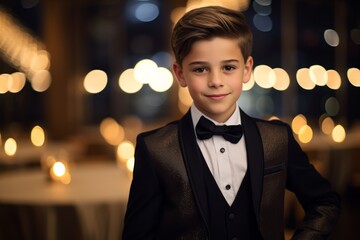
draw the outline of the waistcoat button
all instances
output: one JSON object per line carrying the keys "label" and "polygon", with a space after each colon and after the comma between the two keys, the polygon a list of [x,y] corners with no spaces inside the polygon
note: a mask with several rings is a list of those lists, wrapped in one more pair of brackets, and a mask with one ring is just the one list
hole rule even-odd
{"label": "waistcoat button", "polygon": [[231,220],[235,219],[235,214],[234,213],[230,213],[228,216],[229,220]]}

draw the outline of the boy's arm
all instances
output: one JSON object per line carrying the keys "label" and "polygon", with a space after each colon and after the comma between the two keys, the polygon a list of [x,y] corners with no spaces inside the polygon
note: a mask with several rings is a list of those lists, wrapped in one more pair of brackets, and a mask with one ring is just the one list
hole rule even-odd
{"label": "boy's arm", "polygon": [[288,127],[289,143],[289,157],[288,164],[287,187],[289,190],[294,192],[304,209],[305,215],[303,220],[296,230],[292,239],[296,240],[299,239],[327,239],[336,224],[341,212],[341,204],[340,197],[331,187],[330,183],[318,173],[314,167],[310,163],[305,153],[301,149],[299,145],[293,137],[291,129]]}
{"label": "boy's arm", "polygon": [[162,200],[160,192],[159,184],[154,167],[151,163],[150,155],[141,136],[139,136],[137,140],[135,155],[135,162],[133,174],[133,178],[130,191],[127,209],[124,222],[123,237],[124,240],[149,239],[155,239],[156,229],[159,217]]}

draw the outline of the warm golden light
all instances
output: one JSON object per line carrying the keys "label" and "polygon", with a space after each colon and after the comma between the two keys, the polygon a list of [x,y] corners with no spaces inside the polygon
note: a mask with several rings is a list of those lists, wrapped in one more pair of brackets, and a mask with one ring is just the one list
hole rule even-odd
{"label": "warm golden light", "polygon": [[243,91],[248,91],[253,88],[253,87],[255,83],[254,75],[253,72],[252,72],[250,80],[246,83],[243,84]]}
{"label": "warm golden light", "polygon": [[332,132],[332,136],[333,140],[334,141],[338,143],[340,143],[344,141],[346,137],[346,132],[343,126],[341,125],[336,125],[333,130]]}
{"label": "warm golden light", "polygon": [[310,77],[309,70],[308,68],[302,68],[298,70],[296,74],[296,78],[299,85],[301,87],[306,90],[311,90],[315,88],[316,84],[312,81]]}
{"label": "warm golden light", "polygon": [[14,138],[9,138],[5,141],[4,146],[5,155],[6,153],[8,156],[12,156],[16,154],[17,148],[17,143]]}
{"label": "warm golden light", "polygon": [[320,123],[321,129],[324,134],[328,135],[332,134],[332,132],[334,128],[335,125],[334,122],[331,117],[327,116],[329,117],[325,117]]}
{"label": "warm golden light", "polygon": [[115,146],[119,144],[124,139],[125,135],[123,127],[116,122],[117,121],[111,118],[105,118],[100,124],[100,132],[103,137],[107,142],[108,143]]}
{"label": "warm golden light", "polygon": [[26,79],[26,77],[24,73],[18,72],[16,72],[11,74],[11,81],[8,82],[8,88],[9,92],[16,93],[21,91],[25,85]]}
{"label": "warm golden light", "polygon": [[357,68],[350,68],[350,70],[349,68],[347,72],[347,76],[349,80],[349,81],[352,85],[356,87],[360,87],[360,70]]}
{"label": "warm golden light", "polygon": [[60,182],[64,184],[69,184],[71,181],[71,176],[67,166],[62,162],[60,161],[56,161],[52,166],[49,171],[50,177],[52,180]]}
{"label": "warm golden light", "polygon": [[336,70],[332,70],[332,69],[327,71],[328,79],[327,85],[330,89],[337,90],[340,88],[341,84],[341,78],[339,74]]}
{"label": "warm golden light", "polygon": [[32,144],[38,147],[43,146],[45,141],[45,133],[43,129],[39,126],[34,126],[31,131],[31,136],[30,136]]}
{"label": "warm golden light", "polygon": [[166,68],[162,67],[160,67],[156,69],[155,76],[149,83],[149,85],[154,91],[159,92],[164,92],[166,91],[172,86],[173,82],[173,76],[171,72]]}
{"label": "warm golden light", "polygon": [[9,88],[8,88],[10,80],[11,80],[11,75],[9,74],[0,74],[0,94],[3,94],[9,91]]}
{"label": "warm golden light", "polygon": [[107,74],[104,71],[96,69],[91,71],[85,76],[85,78],[83,84],[86,91],[90,93],[95,94],[100,92],[106,87],[108,80]]}
{"label": "warm golden light", "polygon": [[290,79],[288,74],[284,69],[280,68],[274,68],[273,70],[275,74],[276,78],[276,80],[273,86],[273,88],[280,91],[284,91],[285,90],[289,87],[290,83]]}
{"label": "warm golden light", "polygon": [[33,89],[38,92],[43,92],[45,91],[50,87],[51,83],[51,75],[49,71],[47,70],[41,70],[36,72],[35,72],[31,78],[31,84]]}
{"label": "warm golden light", "polygon": [[155,78],[156,80],[156,74],[158,66],[157,65],[153,60],[149,59],[143,59],[136,64],[134,68],[134,74],[135,78],[138,82],[143,83],[143,84],[152,82]]}
{"label": "warm golden light", "polygon": [[138,92],[142,87],[143,85],[143,83],[139,82],[135,79],[134,73],[134,69],[132,68],[128,69],[126,69],[120,76],[118,82],[118,84],[121,90],[125,92],[130,94]]}
{"label": "warm golden light", "polygon": [[270,88],[274,86],[276,80],[276,76],[274,71],[273,70],[273,69],[266,65],[259,65],[254,68],[254,77],[255,81],[260,87],[265,88]]}
{"label": "warm golden light", "polygon": [[298,137],[299,137],[300,142],[304,143],[308,143],[312,140],[313,136],[313,132],[310,126],[306,125],[305,125],[301,127],[299,131]]}
{"label": "warm golden light", "polygon": [[135,160],[133,156],[132,158],[128,159],[126,163],[127,169],[131,172],[133,172]]}
{"label": "warm golden light", "polygon": [[119,160],[124,161],[128,160],[129,158],[134,157],[135,149],[134,144],[132,142],[128,141],[123,141],[122,144],[121,142],[117,148],[117,155]]}
{"label": "warm golden light", "polygon": [[30,67],[34,72],[42,70],[48,70],[50,66],[50,57],[48,52],[44,50],[41,50],[36,53],[31,60]]}
{"label": "warm golden light", "polygon": [[39,71],[44,70],[48,70],[50,65],[50,54],[46,51],[43,43],[39,41],[37,37],[33,35],[15,19],[11,15],[4,11],[4,9],[0,8],[0,51],[2,56],[4,60],[11,64],[14,68],[24,73],[29,80]]}
{"label": "warm golden light", "polygon": [[291,124],[293,132],[297,134],[299,134],[301,128],[307,124],[307,120],[305,116],[301,114],[300,114],[296,116],[295,116],[293,120],[292,119],[292,124]]}
{"label": "warm golden light", "polygon": [[65,165],[61,162],[57,162],[53,165],[52,170],[54,172],[55,176],[60,177],[64,176],[66,171]]}
{"label": "warm golden light", "polygon": [[328,78],[327,72],[325,68],[319,65],[312,65],[309,69],[310,78],[316,85],[320,86],[324,86],[327,84]]}

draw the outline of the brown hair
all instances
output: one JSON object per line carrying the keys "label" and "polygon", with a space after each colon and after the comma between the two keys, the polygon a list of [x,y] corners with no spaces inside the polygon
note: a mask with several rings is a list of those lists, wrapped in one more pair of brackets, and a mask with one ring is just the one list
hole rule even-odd
{"label": "brown hair", "polygon": [[252,47],[252,32],[247,24],[244,16],[241,12],[218,6],[208,6],[210,7],[205,7],[194,9],[186,13],[176,24],[173,30],[171,38],[171,46],[175,56],[176,62],[181,65],[183,60],[190,51],[193,43],[199,40],[207,40],[216,37],[221,37],[238,39],[240,48],[245,61],[250,56]]}

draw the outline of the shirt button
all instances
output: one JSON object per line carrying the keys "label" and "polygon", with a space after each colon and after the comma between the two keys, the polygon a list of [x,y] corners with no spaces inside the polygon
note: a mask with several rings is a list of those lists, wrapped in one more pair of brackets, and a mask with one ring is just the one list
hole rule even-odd
{"label": "shirt button", "polygon": [[229,220],[231,220],[235,219],[235,214],[234,213],[230,213],[228,216]]}
{"label": "shirt button", "polygon": [[221,148],[220,151],[222,153],[226,152],[225,151],[225,148]]}
{"label": "shirt button", "polygon": [[225,186],[226,190],[230,190],[231,188],[231,186],[229,184]]}

